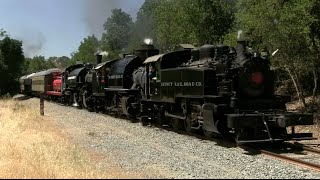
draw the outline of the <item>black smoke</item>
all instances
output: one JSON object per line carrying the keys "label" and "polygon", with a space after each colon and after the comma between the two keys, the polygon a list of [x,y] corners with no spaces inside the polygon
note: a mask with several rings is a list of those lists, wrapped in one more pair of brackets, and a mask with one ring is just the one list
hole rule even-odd
{"label": "black smoke", "polygon": [[22,41],[22,45],[24,54],[25,57],[29,57],[31,58],[37,55],[39,55],[43,49],[44,46],[46,42],[46,39],[43,33],[41,32],[25,30],[24,33],[20,33],[20,34],[13,37],[21,41]]}
{"label": "black smoke", "polygon": [[100,38],[102,34],[103,31],[104,33],[103,25],[107,18],[111,16],[112,15],[111,10],[116,8],[120,8],[127,13],[131,15],[134,21],[136,17],[136,14],[140,8],[141,5],[137,5],[138,3],[142,4],[144,0],[137,0],[139,1],[133,0],[87,0],[85,1],[84,20],[87,28],[90,34],[93,34]]}

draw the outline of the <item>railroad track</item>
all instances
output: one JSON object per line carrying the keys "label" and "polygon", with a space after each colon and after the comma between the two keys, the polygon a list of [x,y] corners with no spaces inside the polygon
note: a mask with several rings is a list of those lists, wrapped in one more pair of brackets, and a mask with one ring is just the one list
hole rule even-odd
{"label": "railroad track", "polygon": [[[318,155],[317,160],[318,158],[318,163],[315,163],[303,160],[304,156],[299,158],[290,156],[288,155],[282,155],[281,153],[273,152],[270,150],[263,149],[250,147],[251,146],[237,145],[232,139],[218,138],[220,137],[213,138],[209,138],[204,136],[204,135],[196,133],[191,133],[179,130],[174,130],[173,128],[165,126],[161,127],[159,126],[155,126],[157,127],[165,130],[174,132],[180,134],[191,136],[202,140],[208,140],[214,142],[218,145],[226,147],[239,147],[249,151],[273,157],[279,159],[284,160],[291,163],[302,166],[306,168],[312,169],[320,172],[320,150],[317,150],[307,146],[297,143],[291,144],[293,143],[284,143],[280,144],[281,147],[291,151],[293,152],[297,152],[301,155],[303,152],[307,153],[311,153],[315,155]],[[284,153],[283,150],[282,153]]]}
{"label": "railroad track", "polygon": [[320,172],[320,151],[316,149],[303,145],[299,143],[283,143],[278,147],[274,148],[274,146],[270,151],[269,149],[271,148],[260,148],[249,146],[239,146],[248,151],[257,153],[265,155],[288,162],[292,163],[296,165],[302,166],[306,168],[315,170]]}

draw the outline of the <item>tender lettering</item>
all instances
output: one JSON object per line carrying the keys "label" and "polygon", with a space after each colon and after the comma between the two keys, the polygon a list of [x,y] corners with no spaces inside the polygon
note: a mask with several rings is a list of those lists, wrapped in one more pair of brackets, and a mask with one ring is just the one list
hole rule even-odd
{"label": "tender lettering", "polygon": [[164,87],[173,87],[171,86],[178,87],[200,87],[202,86],[202,82],[161,82],[161,86]]}
{"label": "tender lettering", "polygon": [[108,79],[119,79],[123,78],[123,75],[113,75],[108,77],[110,78]]}
{"label": "tender lettering", "polygon": [[162,81],[161,86],[173,86],[173,82],[163,82]]}

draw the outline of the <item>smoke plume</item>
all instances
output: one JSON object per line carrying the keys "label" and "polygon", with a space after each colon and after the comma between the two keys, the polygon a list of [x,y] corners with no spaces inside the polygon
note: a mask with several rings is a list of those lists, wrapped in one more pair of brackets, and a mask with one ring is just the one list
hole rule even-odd
{"label": "smoke plume", "polygon": [[238,30],[238,34],[237,38],[239,41],[243,32],[242,30]]}
{"label": "smoke plume", "polygon": [[110,54],[108,52],[104,51],[99,54],[106,57]]}
{"label": "smoke plume", "polygon": [[[120,8],[125,12],[131,15],[131,16],[133,20],[136,18],[136,14],[141,6],[143,2],[143,0],[134,1],[132,0],[88,0],[90,1],[85,1],[85,9],[84,20],[87,28],[90,33],[95,35],[99,38],[101,37],[103,30],[104,32],[103,25],[106,20],[107,22],[107,18],[111,16],[112,14],[111,10],[116,8]],[[134,6],[132,5],[135,4]]]}
{"label": "smoke plume", "polygon": [[22,35],[20,35],[16,36],[16,39],[18,39],[22,41],[24,56],[27,57],[33,57],[40,54],[42,49],[44,46],[46,42],[46,39],[43,33],[39,32],[35,32],[25,31],[26,32]]}

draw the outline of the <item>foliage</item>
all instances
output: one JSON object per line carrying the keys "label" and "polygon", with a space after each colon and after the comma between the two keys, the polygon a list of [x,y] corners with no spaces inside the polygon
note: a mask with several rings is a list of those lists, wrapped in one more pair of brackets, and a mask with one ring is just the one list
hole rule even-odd
{"label": "foliage", "polygon": [[8,36],[5,30],[4,29],[0,29],[0,38],[5,37],[7,37]]}
{"label": "foliage", "polygon": [[129,40],[133,24],[131,16],[120,9],[113,9],[112,12],[112,16],[108,18],[106,22],[104,24],[104,28],[105,32],[103,33],[101,42],[102,48],[103,49],[108,51],[109,52],[125,49],[128,47]]}
{"label": "foliage", "polygon": [[133,26],[131,35],[128,47],[129,51],[133,50],[141,44],[145,38],[152,38],[154,42],[158,42],[157,41],[155,34],[155,22],[154,24],[155,12],[156,8],[160,5],[163,0],[145,0],[144,4],[142,6],[138,12],[137,15],[137,19]]}
{"label": "foliage", "polygon": [[309,73],[316,73],[314,78],[317,79],[316,74],[318,64],[318,54],[316,49],[312,42],[317,46],[318,42],[318,36],[319,20],[318,11],[319,3],[315,0],[308,0],[304,1],[294,0],[257,0],[253,2],[249,0],[239,0],[237,4],[238,11],[236,14],[238,26],[244,31],[248,39],[253,41],[253,46],[258,49],[265,47],[268,49],[273,51],[279,49],[278,54],[273,58],[272,63],[275,67],[287,70],[291,78],[295,84],[300,98],[302,98],[303,88],[302,90],[303,83],[302,79]]}
{"label": "foliage", "polygon": [[25,73],[23,74],[30,74],[36,72],[42,71],[48,69],[55,68],[56,66],[54,60],[50,59],[51,60],[46,60],[44,56],[36,56],[32,58],[26,58],[25,67],[26,65],[27,69]]}
{"label": "foliage", "polygon": [[54,63],[54,67],[58,68],[63,69],[69,66],[70,61],[71,61],[69,57],[65,56],[61,56],[63,57],[50,57],[46,60],[49,62],[53,62]]}
{"label": "foliage", "polygon": [[[311,7],[310,5],[312,0],[304,1],[292,0],[294,1],[266,0],[258,0],[253,3],[249,0],[240,0],[238,4],[239,10],[237,14],[238,20],[249,39],[253,41],[253,45],[258,49],[265,46],[269,49],[280,49],[277,60],[281,59],[281,61],[276,61],[278,66],[284,66],[288,63],[299,61],[301,57],[305,57],[305,53],[308,53],[308,45],[307,38],[310,31],[309,25],[315,20],[308,13]],[[282,61],[287,59],[289,62]]]}
{"label": "foliage", "polygon": [[71,65],[71,63],[76,63],[74,62],[79,61],[91,63],[95,63],[95,54],[97,51],[99,47],[99,40],[93,35],[91,36],[89,36],[82,41],[77,51],[71,54],[71,60],[72,60],[69,65]]}
{"label": "foliage", "polygon": [[199,46],[207,43],[214,44],[222,43],[225,35],[228,34],[233,24],[234,18],[234,13],[232,8],[230,8],[231,2],[227,1],[213,0],[168,0],[161,3],[156,10],[154,22],[155,22],[156,39],[161,49],[166,49],[170,51],[176,44],[187,43],[193,44]]}
{"label": "foliage", "polygon": [[[2,95],[8,93],[13,93],[17,92],[19,88],[19,84],[18,80],[21,75],[23,68],[22,66],[24,62],[24,57],[22,49],[22,42],[14,39],[12,39],[7,36],[4,39],[0,40],[0,91],[0,95]],[[2,30],[1,36],[5,35],[3,31]]]}

